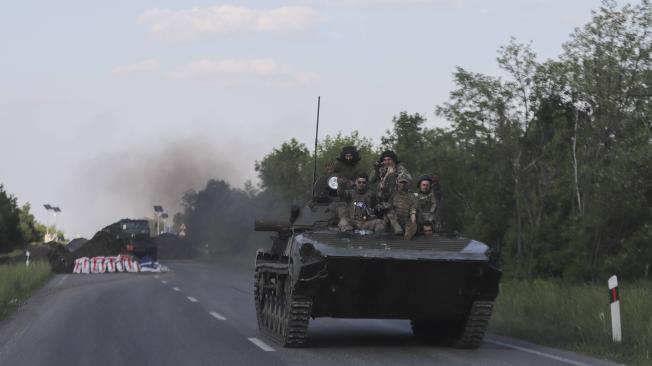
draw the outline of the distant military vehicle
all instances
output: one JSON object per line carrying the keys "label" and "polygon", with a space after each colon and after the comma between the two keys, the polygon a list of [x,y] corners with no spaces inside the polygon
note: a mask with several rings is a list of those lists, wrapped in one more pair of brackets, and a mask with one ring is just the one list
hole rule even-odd
{"label": "distant military vehicle", "polygon": [[102,231],[109,233],[117,240],[122,241],[125,251],[138,257],[141,258],[147,255],[151,257],[153,260],[157,260],[157,247],[154,241],[152,239],[151,241],[149,224],[147,220],[141,220],[123,219],[102,229]]}
{"label": "distant military vehicle", "polygon": [[[258,250],[255,267],[255,306],[260,331],[286,347],[305,346],[310,317],[401,319],[410,319],[413,333],[420,337],[445,339],[460,348],[476,348],[481,344],[493,307],[501,274],[491,249],[483,243],[455,235],[416,236],[408,241],[388,233],[372,233],[364,231],[341,233],[336,228],[338,203],[329,192],[317,192],[315,199],[303,208],[293,207],[288,222],[255,221],[255,230],[275,232],[270,249]],[[337,178],[326,179],[331,190],[336,189]]]}

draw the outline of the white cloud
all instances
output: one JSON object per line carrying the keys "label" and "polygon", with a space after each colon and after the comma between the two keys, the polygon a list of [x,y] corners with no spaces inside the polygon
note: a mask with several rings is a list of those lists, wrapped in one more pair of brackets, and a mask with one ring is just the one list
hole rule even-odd
{"label": "white cloud", "polygon": [[326,19],[312,8],[303,6],[287,6],[265,11],[261,11],[246,7],[231,5],[220,5],[208,7],[180,10],[160,9],[156,8],[148,10],[138,18],[138,22],[147,26],[149,34],[153,39],[176,41],[186,41],[206,36],[218,36],[236,33],[255,32],[290,32],[307,30]]}
{"label": "white cloud", "polygon": [[404,7],[413,6],[436,5],[453,5],[461,3],[464,0],[336,0],[337,4],[345,6],[399,6]]}
{"label": "white cloud", "polygon": [[181,79],[198,79],[228,85],[251,85],[274,86],[290,86],[303,85],[314,81],[319,78],[315,73],[298,71],[287,65],[280,64],[271,59],[226,59],[218,60],[202,59],[178,67],[171,72],[171,76]]}
{"label": "white cloud", "polygon": [[140,72],[154,71],[159,69],[159,62],[155,59],[148,59],[146,60],[140,61],[132,64],[115,67],[111,72],[115,75],[120,75],[133,73]]}

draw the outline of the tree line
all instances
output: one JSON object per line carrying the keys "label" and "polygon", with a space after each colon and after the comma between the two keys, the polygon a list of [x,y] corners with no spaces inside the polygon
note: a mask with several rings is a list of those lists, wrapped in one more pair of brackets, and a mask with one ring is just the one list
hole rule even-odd
{"label": "tree line", "polygon": [[[486,75],[457,67],[453,74],[454,86],[447,102],[434,107],[436,115],[450,122],[449,128],[429,128],[423,115],[402,112],[392,120],[392,126],[378,144],[358,134],[329,136],[320,142],[317,152],[318,168],[335,158],[343,146],[356,145],[363,158],[359,166],[369,167],[383,149],[393,149],[412,174],[438,174],[442,186],[445,228],[487,243],[501,253],[507,274],[519,277],[560,277],[579,280],[600,280],[614,272],[626,277],[648,277],[652,260],[652,121],[650,117],[652,94],[652,8],[648,0],[619,7],[614,1],[605,1],[586,25],[573,31],[558,58],[539,61],[530,44],[522,44],[513,39],[498,51],[497,63],[501,70],[501,76]],[[288,204],[306,201],[310,195],[314,157],[307,146],[291,138],[254,165],[260,179],[259,188],[249,184],[243,189],[236,189],[221,181],[211,181],[201,192],[188,192],[184,198],[184,211],[176,220],[187,224],[191,237],[208,242],[217,234],[221,239],[215,245],[236,245],[243,240],[241,232],[251,232],[253,216],[260,213],[287,215]]]}
{"label": "tree line", "polygon": [[2,184],[0,184],[0,253],[6,253],[27,243],[36,242],[42,242],[46,231],[46,226],[36,221],[30,210],[31,206],[29,202],[21,206],[17,205],[17,198],[7,192]]}

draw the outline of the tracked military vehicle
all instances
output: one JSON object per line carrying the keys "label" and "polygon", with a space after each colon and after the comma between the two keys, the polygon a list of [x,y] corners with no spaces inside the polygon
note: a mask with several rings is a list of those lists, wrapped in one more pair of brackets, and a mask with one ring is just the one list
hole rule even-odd
{"label": "tracked military vehicle", "polygon": [[151,240],[150,233],[149,224],[147,220],[123,219],[103,228],[102,231],[109,233],[117,240],[122,243],[125,252],[132,254],[140,258],[146,256],[150,256],[153,260],[157,260],[157,247],[155,242]]}
{"label": "tracked military vehicle", "polygon": [[[261,332],[286,347],[298,347],[306,345],[309,319],[320,317],[347,318],[410,319],[414,336],[442,339],[462,348],[476,348],[481,344],[493,307],[501,274],[491,249],[483,243],[456,235],[436,234],[432,236],[416,236],[410,240],[387,233],[373,233],[366,231],[342,233],[337,230],[337,201],[327,194],[317,197],[303,208],[293,207],[288,222],[255,221],[255,230],[274,232],[271,248],[257,251],[255,270],[255,304],[259,328]],[[337,178],[329,180],[329,186],[335,190]]]}

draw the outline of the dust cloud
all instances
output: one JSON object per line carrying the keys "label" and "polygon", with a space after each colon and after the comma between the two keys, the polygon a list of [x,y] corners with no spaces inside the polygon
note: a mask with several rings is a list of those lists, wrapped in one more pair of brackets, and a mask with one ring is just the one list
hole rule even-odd
{"label": "dust cloud", "polygon": [[91,156],[81,164],[74,184],[67,188],[70,212],[75,216],[68,226],[74,231],[67,234],[72,237],[79,235],[90,235],[104,226],[123,218],[134,218],[153,217],[152,205],[162,205],[170,216],[169,225],[174,214],[182,210],[180,205],[184,192],[192,189],[197,190],[203,189],[209,179],[220,179],[226,181],[232,186],[241,187],[246,180],[254,177],[254,156],[250,157],[242,154],[242,147],[235,142],[215,141],[202,136],[197,136],[179,140],[161,139]]}

